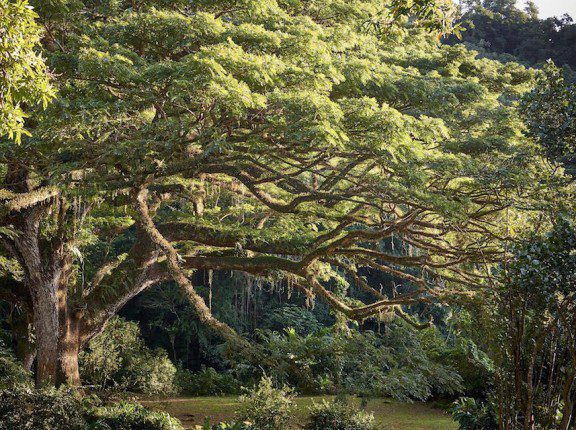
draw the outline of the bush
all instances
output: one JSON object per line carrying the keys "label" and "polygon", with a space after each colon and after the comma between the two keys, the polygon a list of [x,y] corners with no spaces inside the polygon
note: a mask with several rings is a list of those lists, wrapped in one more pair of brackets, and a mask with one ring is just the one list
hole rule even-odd
{"label": "bush", "polygon": [[32,380],[30,372],[26,371],[9,350],[3,347],[2,343],[0,343],[0,389],[8,389],[18,387],[26,387],[31,388],[32,384]]}
{"label": "bush", "polygon": [[498,424],[495,412],[493,406],[489,403],[480,402],[473,398],[463,397],[454,402],[451,410],[453,418],[459,425],[459,430],[493,430],[498,428]]}
{"label": "bush", "polygon": [[125,368],[121,371],[120,383],[130,391],[151,395],[169,395],[177,392],[176,377],[177,369],[170,360],[166,352],[162,349],[158,349],[152,350],[145,348],[139,353],[127,360]]}
{"label": "bush", "polygon": [[304,428],[306,430],[374,430],[374,418],[372,414],[360,410],[344,399],[337,399],[332,402],[323,401],[319,404],[314,404],[310,409],[310,416],[308,422]]}
{"label": "bush", "polygon": [[43,390],[34,390],[22,388],[0,391],[0,430],[84,430],[88,429],[83,413],[82,404],[78,395],[72,391],[51,389]]}
{"label": "bush", "polygon": [[250,423],[246,422],[234,422],[224,423],[225,422],[214,425],[206,424],[202,427],[199,426],[195,427],[199,430],[253,430],[254,428]]}
{"label": "bush", "polygon": [[176,369],[168,357],[165,351],[161,349],[152,350],[146,347],[141,337],[137,323],[126,321],[118,316],[110,320],[106,328],[101,334],[90,341],[88,349],[80,354],[80,361],[81,373],[86,384],[96,386],[102,389],[116,388],[150,395],[159,394],[171,394],[177,391],[175,383]]}
{"label": "bush", "polygon": [[183,429],[179,421],[165,413],[151,411],[136,403],[121,402],[117,405],[94,408],[90,410],[88,419],[91,430],[179,430]]}
{"label": "bush", "polygon": [[274,388],[271,377],[263,377],[258,386],[251,390],[239,398],[240,402],[238,416],[241,421],[247,421],[251,423],[254,430],[285,430],[291,418],[294,407],[294,399],[295,395],[292,389],[285,386],[279,389]]}
{"label": "bush", "polygon": [[212,368],[203,366],[201,370],[195,373],[185,369],[179,369],[176,377],[179,390],[181,393],[196,396],[212,396],[235,395],[240,394],[240,382],[234,378],[230,373],[220,373]]}
{"label": "bush", "polygon": [[182,426],[179,421],[164,413],[150,411],[138,404],[126,403],[110,406],[101,406],[99,398],[88,398],[82,399],[78,393],[71,390],[58,390],[54,389],[34,390],[20,388],[11,390],[0,391],[0,430],[181,430]]}

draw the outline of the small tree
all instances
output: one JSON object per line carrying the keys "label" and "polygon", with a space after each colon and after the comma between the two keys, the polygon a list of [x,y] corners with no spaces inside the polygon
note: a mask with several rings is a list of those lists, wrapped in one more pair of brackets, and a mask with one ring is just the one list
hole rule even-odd
{"label": "small tree", "polygon": [[314,404],[310,409],[310,417],[304,429],[307,430],[375,430],[373,414],[361,410],[357,407],[349,402],[347,398],[337,398],[330,403],[324,400],[318,404]]}
{"label": "small tree", "polygon": [[80,365],[86,384],[97,386],[102,389],[115,388],[146,394],[165,395],[173,394],[176,390],[175,384],[176,368],[168,358],[166,353],[163,349],[152,350],[146,347],[140,335],[140,329],[136,323],[126,321],[116,316],[110,320],[102,334],[89,342],[87,350],[82,352],[80,356]]}

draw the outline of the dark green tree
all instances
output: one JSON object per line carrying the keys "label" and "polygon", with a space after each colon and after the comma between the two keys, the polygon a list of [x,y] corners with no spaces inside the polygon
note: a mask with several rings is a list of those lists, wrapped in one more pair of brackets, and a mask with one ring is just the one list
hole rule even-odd
{"label": "dark green tree", "polygon": [[519,61],[529,65],[539,65],[550,58],[557,64],[571,68],[571,74],[576,67],[576,51],[572,48],[576,43],[576,28],[571,17],[566,14],[561,17],[554,17],[542,19],[538,18],[538,9],[533,2],[528,2],[523,10],[517,7],[515,1],[511,0],[497,1],[471,1],[463,5],[463,12],[462,21],[466,31],[461,32],[461,38],[451,37],[447,39],[448,43],[458,43],[462,41],[481,51],[487,56],[501,55],[504,60],[509,61],[514,57]]}
{"label": "dark green tree", "polygon": [[539,16],[539,9],[535,2],[531,0],[530,0],[525,3],[524,12],[528,15],[529,19],[533,21],[538,20]]}
{"label": "dark green tree", "polygon": [[542,147],[550,158],[557,161],[566,161],[571,169],[576,153],[576,84],[567,83],[563,70],[557,67],[550,61],[546,65],[533,90],[525,96],[522,109],[523,115],[530,133]]}
{"label": "dark green tree", "polygon": [[495,290],[492,312],[494,340],[491,353],[496,365],[496,397],[500,419],[500,429],[523,429],[542,428],[567,430],[574,427],[576,408],[576,256],[576,235],[573,226],[568,222],[560,220],[546,237],[534,235],[515,249],[515,256],[505,268],[501,288]]}

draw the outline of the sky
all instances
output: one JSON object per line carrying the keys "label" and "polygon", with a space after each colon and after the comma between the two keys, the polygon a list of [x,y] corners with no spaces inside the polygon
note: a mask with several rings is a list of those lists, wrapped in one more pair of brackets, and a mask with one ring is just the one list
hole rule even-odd
{"label": "sky", "polygon": [[[576,0],[533,0],[539,8],[541,17],[544,18],[552,16],[560,16],[565,13],[569,13],[576,21]],[[523,0],[517,1],[522,8],[526,2]]]}

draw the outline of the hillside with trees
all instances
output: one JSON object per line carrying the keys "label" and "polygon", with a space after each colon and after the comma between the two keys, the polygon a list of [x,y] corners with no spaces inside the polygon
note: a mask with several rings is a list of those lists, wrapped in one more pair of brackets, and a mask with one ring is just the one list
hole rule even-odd
{"label": "hillside with trees", "polygon": [[529,65],[541,65],[550,59],[560,66],[564,66],[573,73],[576,68],[576,52],[573,48],[576,44],[576,24],[573,17],[566,13],[561,16],[546,18],[540,18],[538,8],[534,2],[528,0],[522,9],[515,0],[465,0],[461,2],[462,14],[461,20],[465,29],[461,34],[461,39],[454,36],[450,38],[450,43],[458,43],[462,41],[489,53],[504,55],[509,55],[508,60],[516,60]]}

